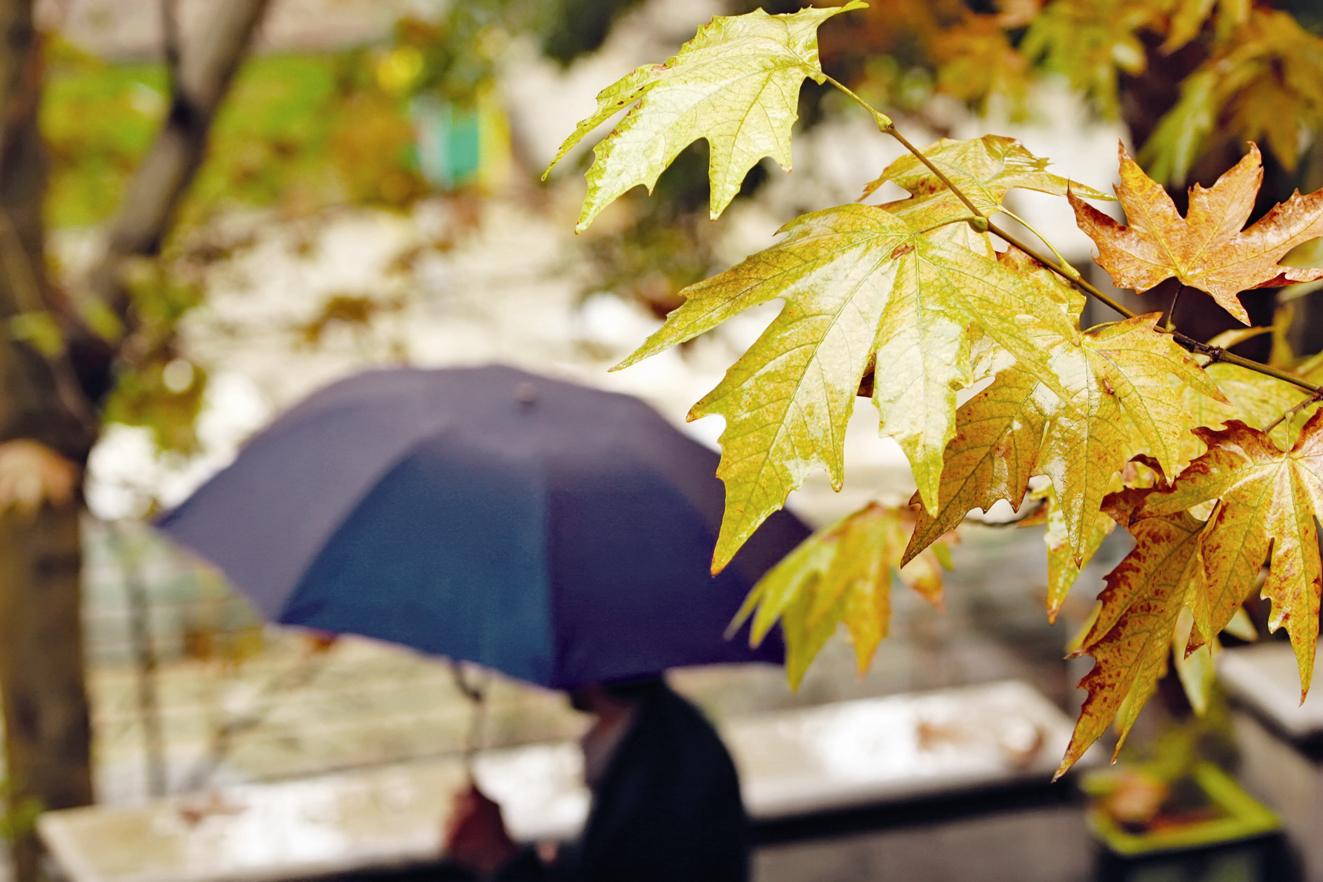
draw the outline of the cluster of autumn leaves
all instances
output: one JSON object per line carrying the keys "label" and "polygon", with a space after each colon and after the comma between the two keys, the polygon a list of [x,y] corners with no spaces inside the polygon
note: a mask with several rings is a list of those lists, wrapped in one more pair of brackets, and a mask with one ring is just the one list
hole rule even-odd
{"label": "cluster of autumn leaves", "polygon": [[1174,105],[1144,129],[1153,129],[1140,148],[1140,160],[1160,182],[1184,182],[1198,158],[1248,140],[1260,141],[1285,168],[1293,169],[1323,123],[1323,38],[1304,27],[1284,6],[1306,15],[1308,4],[1277,4],[1244,0],[1001,0],[976,4],[955,0],[887,0],[831,29],[822,51],[830,67],[858,72],[849,80],[870,92],[909,101],[903,73],[894,82],[870,73],[880,55],[925,60],[931,66],[937,92],[974,105],[1026,106],[1038,73],[1045,70],[1059,76],[1107,117],[1120,115],[1127,94],[1147,75],[1172,89]]}
{"label": "cluster of autumn leaves", "polygon": [[[1061,770],[1073,764],[1113,721],[1122,739],[1173,656],[1208,653],[1269,566],[1261,590],[1272,602],[1271,627],[1288,629],[1307,688],[1318,631],[1320,571],[1314,519],[1323,508],[1323,416],[1314,416],[1309,363],[1296,384],[1241,366],[1190,354],[1154,313],[1080,330],[1084,297],[1064,265],[1052,271],[1016,247],[996,248],[987,223],[1013,188],[1067,197],[1117,286],[1143,292],[1168,277],[1206,293],[1244,322],[1239,292],[1322,277],[1322,271],[1280,265],[1292,247],[1323,235],[1323,192],[1293,197],[1244,230],[1263,173],[1256,148],[1211,188],[1193,188],[1186,217],[1123,150],[1118,195],[1128,222],[1123,226],[1084,202],[1111,197],[1059,176],[1012,138],[943,141],[889,165],[864,196],[892,183],[909,195],[880,205],[857,203],[812,212],[786,224],[777,243],[683,293],[684,303],[621,367],[702,334],[741,311],[777,299],[781,312],[689,415],[725,418],[719,474],[726,486],[726,510],[712,564],[719,570],[812,469],[825,468],[838,488],[844,479],[843,437],[862,383],[869,376],[882,430],[903,448],[917,481],[913,512],[870,505],[815,535],[764,578],[744,606],[758,640],[779,620],[788,642],[790,678],[797,682],[818,650],[843,623],[865,668],[887,629],[893,577],[936,599],[946,550],[943,538],[971,512],[1005,500],[1018,508],[1031,493],[1043,501],[1049,568],[1048,613],[1055,616],[1082,567],[1117,523],[1131,532],[1137,545],[1111,573],[1080,648],[1096,662],[1082,683],[1089,693]],[[597,112],[577,126],[555,161],[616,112],[625,116],[595,147],[580,228],[634,185],[650,187],[681,149],[699,138],[709,142],[713,217],[733,199],[749,167],[768,155],[790,168],[790,133],[803,80],[831,81],[818,65],[817,29],[825,20],[864,5],[855,0],[841,7],[715,18],[666,63],[638,68],[599,94]],[[889,119],[873,110],[881,131],[894,132]],[[958,406],[960,390],[978,391]]]}

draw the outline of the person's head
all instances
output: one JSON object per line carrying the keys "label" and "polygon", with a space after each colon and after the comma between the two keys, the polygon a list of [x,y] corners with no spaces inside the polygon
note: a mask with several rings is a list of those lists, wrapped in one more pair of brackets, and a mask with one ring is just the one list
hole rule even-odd
{"label": "person's head", "polygon": [[601,716],[612,711],[629,709],[645,701],[666,687],[661,674],[646,677],[634,678],[587,685],[572,690],[569,694],[570,705],[577,711]]}

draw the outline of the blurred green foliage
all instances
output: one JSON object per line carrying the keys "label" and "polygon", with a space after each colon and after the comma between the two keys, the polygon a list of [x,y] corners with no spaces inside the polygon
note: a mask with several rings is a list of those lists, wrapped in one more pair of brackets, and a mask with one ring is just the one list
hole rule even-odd
{"label": "blurred green foliage", "polygon": [[[423,191],[412,159],[413,135],[405,98],[381,87],[368,51],[312,55],[271,55],[254,58],[243,68],[215,126],[206,163],[186,205],[184,224],[231,204],[310,208],[349,201],[398,205]],[[48,219],[53,227],[78,227],[102,222],[115,212],[130,176],[156,133],[168,103],[165,70],[158,64],[114,64],[85,55],[65,46],[54,52],[42,112],[42,123],[52,154],[52,176],[48,200]]]}

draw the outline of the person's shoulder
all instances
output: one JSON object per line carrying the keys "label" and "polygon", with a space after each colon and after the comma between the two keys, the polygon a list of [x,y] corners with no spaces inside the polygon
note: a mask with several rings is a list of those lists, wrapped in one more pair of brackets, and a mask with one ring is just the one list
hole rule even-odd
{"label": "person's shoulder", "polygon": [[698,706],[667,684],[657,689],[648,702],[660,713],[698,723],[708,728],[712,728],[711,722]]}
{"label": "person's shoulder", "polygon": [[654,712],[665,721],[665,727],[682,732],[687,742],[706,745],[726,756],[727,751],[715,726],[698,706],[668,686],[653,698]]}

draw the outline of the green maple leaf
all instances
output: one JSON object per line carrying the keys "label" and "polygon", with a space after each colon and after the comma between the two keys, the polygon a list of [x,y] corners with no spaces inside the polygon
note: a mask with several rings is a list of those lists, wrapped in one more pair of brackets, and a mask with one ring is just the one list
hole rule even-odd
{"label": "green maple leaf", "polygon": [[884,367],[875,373],[874,396],[884,428],[908,454],[925,505],[937,507],[943,451],[953,432],[956,390],[971,381],[971,339],[982,334],[1017,359],[1019,368],[1066,394],[1049,363],[1050,341],[1062,341],[1077,333],[1057,297],[1037,275],[1020,273],[1002,262],[927,236],[883,208],[850,204],[805,215],[783,227],[783,240],[726,272],[681,292],[686,302],[620,368],[706,332],[736,313],[776,298],[785,301],[782,311],[753,346],[731,367],[720,384],[692,409],[690,419],[716,413],[726,418],[719,474],[726,484],[726,511],[714,556],[714,570],[723,566],[757,527],[815,467],[826,467],[837,489],[843,481],[843,439],[861,378],[872,361]]}
{"label": "green maple leaf", "polygon": [[[1006,196],[1012,189],[1026,189],[1059,196],[1072,192],[1089,199],[1111,199],[1107,194],[1048,171],[1049,160],[1035,156],[1018,141],[1007,136],[985,135],[979,138],[964,140],[942,139],[922,152],[986,216],[1000,212]],[[894,183],[911,194],[909,198],[889,203],[887,207],[896,213],[911,216],[916,225],[928,226],[968,215],[970,210],[934,173],[915,156],[906,153],[889,165],[880,176],[866,186],[860,198],[865,199],[887,182]]]}
{"label": "green maple leaf", "polygon": [[888,634],[891,607],[890,590],[893,579],[898,579],[935,604],[941,603],[941,571],[948,549],[939,545],[901,569],[900,558],[911,522],[909,513],[872,503],[808,538],[761,579],[748,596],[730,629],[735,632],[752,614],[751,641],[757,646],[777,621],[781,621],[787,648],[787,676],[793,688],[799,685],[813,659],[839,627],[844,626],[854,646],[858,670],[865,673],[881,640]]}
{"label": "green maple leaf", "polygon": [[1222,395],[1188,354],[1166,336],[1154,332],[1155,314],[1129,319],[1062,342],[1048,355],[1066,393],[1050,388],[1023,372],[1019,364],[1002,371],[988,388],[962,406],[956,417],[956,433],[945,452],[941,506],[935,514],[921,513],[906,558],[951,529],[973,509],[986,509],[999,498],[1020,506],[1030,475],[1045,475],[1051,484],[1048,540],[1053,572],[1048,613],[1055,615],[1070,581],[1099,545],[1108,527],[1101,513],[1104,497],[1117,487],[1122,468],[1134,457],[1147,454],[1166,475],[1177,475],[1202,449],[1193,431],[1201,423],[1219,425],[1231,415]]}
{"label": "green maple leaf", "polygon": [[580,123],[559,149],[543,177],[588,133],[626,107],[630,108],[614,130],[594,147],[594,161],[587,174],[587,191],[577,229],[582,232],[607,205],[635,186],[644,185],[650,193],[658,177],[685,147],[702,138],[709,144],[710,214],[716,219],[736,195],[749,169],[769,155],[787,172],[791,166],[791,129],[797,117],[798,94],[805,78],[820,84],[826,80],[818,58],[817,28],[840,13],[863,8],[868,4],[853,0],[839,7],[806,8],[792,14],[770,15],[761,9],[745,15],[715,17],[664,64],[639,67],[598,94],[596,111]]}

